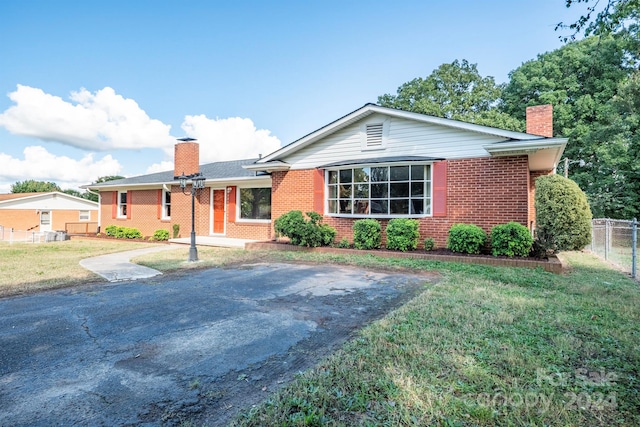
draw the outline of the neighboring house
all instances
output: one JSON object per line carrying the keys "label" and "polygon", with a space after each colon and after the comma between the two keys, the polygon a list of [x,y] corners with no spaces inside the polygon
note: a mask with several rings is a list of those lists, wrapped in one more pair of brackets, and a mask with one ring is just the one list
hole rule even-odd
{"label": "neighboring house", "polygon": [[533,200],[535,177],[553,173],[568,140],[552,137],[552,105],[527,108],[527,133],[509,131],[367,104],[355,111],[262,158],[199,165],[198,143],[188,142],[175,144],[175,170],[86,186],[101,193],[101,227],[113,224],[139,228],[144,235],[151,235],[157,229],[172,229],[173,224],[179,224],[182,237],[189,235],[191,224],[191,196],[182,192],[174,178],[182,174],[202,173],[206,178],[206,188],[199,193],[196,204],[196,234],[263,240],[274,238],[272,221],[290,210],[313,211],[323,214],[325,222],[338,230],[338,240],[345,236],[351,240],[353,222],[360,218],[377,218],[385,226],[389,218],[403,217],[419,219],[421,238],[434,237],[438,245],[444,245],[449,228],[455,223],[474,223],[489,231],[494,225],[514,221],[533,228],[535,217]]}
{"label": "neighboring house", "polygon": [[97,225],[99,204],[95,202],[59,192],[49,192],[45,193],[22,193],[0,194],[0,225],[6,229],[10,229],[26,231],[54,231],[91,232],[95,233]]}

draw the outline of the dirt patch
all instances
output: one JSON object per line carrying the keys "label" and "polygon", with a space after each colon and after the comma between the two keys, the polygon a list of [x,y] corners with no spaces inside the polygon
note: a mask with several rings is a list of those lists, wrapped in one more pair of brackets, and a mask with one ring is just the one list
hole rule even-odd
{"label": "dirt patch", "polygon": [[[422,283],[411,281],[398,288],[401,292],[394,296],[390,294],[386,297],[372,298],[364,291],[349,292],[342,295],[330,295],[314,298],[309,298],[299,295],[290,295],[266,301],[261,305],[264,310],[287,310],[295,306],[300,319],[310,320],[318,324],[318,330],[310,336],[292,347],[285,353],[274,355],[263,362],[254,364],[242,370],[232,371],[202,387],[198,395],[200,405],[188,408],[183,407],[180,412],[191,413],[190,419],[197,425],[221,426],[226,424],[239,413],[268,398],[270,394],[275,392],[293,380],[296,374],[311,368],[323,359],[336,351],[348,340],[356,336],[360,329],[404,304],[425,289]],[[431,283],[435,283],[440,277],[434,274],[426,274],[422,276]]]}

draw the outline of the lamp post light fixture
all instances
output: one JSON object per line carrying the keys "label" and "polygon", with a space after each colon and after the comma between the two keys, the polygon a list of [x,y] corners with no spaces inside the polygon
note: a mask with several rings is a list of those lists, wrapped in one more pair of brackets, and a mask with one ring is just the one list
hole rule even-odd
{"label": "lamp post light fixture", "polygon": [[564,159],[564,177],[568,179],[568,174],[569,164],[578,163],[580,167],[582,167],[586,165],[585,161],[581,159],[579,160],[572,160],[566,157]]}
{"label": "lamp post light fixture", "polygon": [[189,175],[185,175],[183,173],[177,177],[182,192],[186,195],[185,189],[189,181],[191,181],[191,187],[190,191],[191,195],[191,239],[188,262],[193,262],[198,261],[198,257],[196,244],[195,223],[195,197],[197,193],[205,187],[205,177],[199,173]]}

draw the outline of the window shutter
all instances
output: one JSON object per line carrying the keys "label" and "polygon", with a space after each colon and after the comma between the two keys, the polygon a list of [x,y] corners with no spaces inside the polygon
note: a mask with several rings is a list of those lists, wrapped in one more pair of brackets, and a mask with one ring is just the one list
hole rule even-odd
{"label": "window shutter", "polygon": [[324,214],[324,170],[320,169],[315,169],[313,178],[314,194],[314,201],[313,199],[314,206],[314,211],[320,214]]}
{"label": "window shutter", "polygon": [[237,187],[232,185],[230,193],[229,191],[228,195],[227,221],[230,223],[235,223],[236,219],[236,195]]}
{"label": "window shutter", "polygon": [[161,189],[157,190],[157,219],[161,219],[162,215],[163,195],[163,191],[164,190]]}
{"label": "window shutter", "polygon": [[132,207],[132,201],[131,203],[132,197],[132,191],[127,191],[127,215],[127,219],[131,219]]}
{"label": "window shutter", "polygon": [[117,216],[118,193],[118,191],[115,191],[113,192],[112,193],[112,219],[115,219]]}
{"label": "window shutter", "polygon": [[383,140],[383,123],[379,123],[375,124],[366,124],[366,143],[367,147],[378,147],[382,146]]}
{"label": "window shutter", "polygon": [[447,216],[447,161],[433,162],[433,217],[442,217]]}

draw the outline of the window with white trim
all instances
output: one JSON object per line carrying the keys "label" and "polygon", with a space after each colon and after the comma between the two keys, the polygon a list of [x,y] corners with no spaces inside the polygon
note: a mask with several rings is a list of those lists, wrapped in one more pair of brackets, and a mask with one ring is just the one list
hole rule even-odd
{"label": "window with white trim", "polygon": [[122,191],[118,192],[118,217],[121,218],[126,218],[127,216],[127,192],[125,191]]}
{"label": "window with white trim", "polygon": [[90,221],[90,211],[88,210],[80,210],[79,213],[79,221]]}
{"label": "window with white trim", "polygon": [[242,220],[271,220],[271,187],[266,188],[239,188],[239,218]]}
{"label": "window with white trim", "polygon": [[351,168],[344,168],[328,171],[327,181],[328,191],[328,213],[339,216],[376,217],[419,217],[431,214],[431,164],[412,164],[410,165],[378,166],[367,166]]}
{"label": "window with white trim", "polygon": [[170,219],[171,217],[171,192],[163,189],[162,194],[162,219]]}

